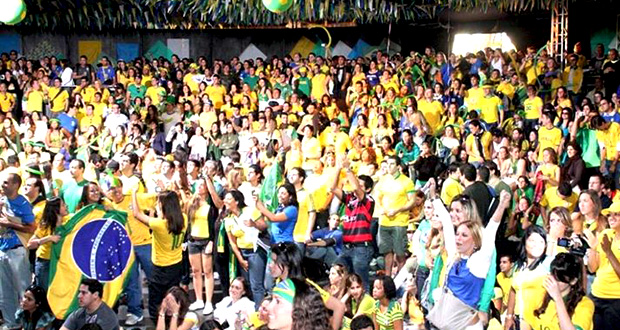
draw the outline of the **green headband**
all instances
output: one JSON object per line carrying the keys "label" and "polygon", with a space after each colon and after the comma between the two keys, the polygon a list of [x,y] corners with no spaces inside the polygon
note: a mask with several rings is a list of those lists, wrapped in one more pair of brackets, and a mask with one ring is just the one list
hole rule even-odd
{"label": "green headband", "polygon": [[281,298],[292,304],[293,304],[296,291],[294,283],[289,279],[286,279],[277,284],[275,288],[273,290],[273,295]]}
{"label": "green headband", "polygon": [[43,172],[40,171],[30,167],[27,167],[26,166],[25,171],[30,173],[33,174],[41,176],[43,175]]}

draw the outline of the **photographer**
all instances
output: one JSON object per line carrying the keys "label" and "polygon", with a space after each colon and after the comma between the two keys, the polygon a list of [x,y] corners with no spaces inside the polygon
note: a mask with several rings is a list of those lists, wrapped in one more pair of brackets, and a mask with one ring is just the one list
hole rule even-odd
{"label": "photographer", "polygon": [[620,322],[620,224],[620,202],[614,202],[609,209],[604,211],[608,216],[610,228],[602,231],[597,245],[588,250],[588,267],[589,271],[597,273],[591,288],[591,297],[595,305],[594,320],[594,329],[615,329]]}

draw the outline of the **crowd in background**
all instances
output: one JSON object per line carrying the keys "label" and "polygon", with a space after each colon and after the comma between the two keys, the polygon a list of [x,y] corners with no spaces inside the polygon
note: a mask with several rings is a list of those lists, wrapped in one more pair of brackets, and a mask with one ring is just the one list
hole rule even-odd
{"label": "crowd in background", "polygon": [[[563,63],[533,45],[519,52],[488,48],[462,57],[428,48],[405,56],[378,51],[369,58],[322,57],[314,54],[240,60],[160,58],[118,59],[114,64],[105,56],[96,65],[83,55],[76,65],[55,57],[28,60],[14,51],[0,55],[0,164],[2,192],[0,222],[0,310],[7,329],[85,329],[97,324],[105,330],[144,324],[144,307],[158,329],[387,330],[420,329],[613,329],[620,321],[620,113],[620,63],[617,50],[598,45],[591,56],[582,54],[580,43]],[[119,323],[114,307],[102,303],[102,283],[85,278],[77,298],[81,307],[61,322],[50,312],[45,293],[49,286],[51,247],[62,238],[57,230],[81,208],[93,204],[126,212],[135,260],[123,297],[129,315]],[[148,298],[143,307],[142,278],[148,283]],[[225,297],[216,296],[217,284]]]}

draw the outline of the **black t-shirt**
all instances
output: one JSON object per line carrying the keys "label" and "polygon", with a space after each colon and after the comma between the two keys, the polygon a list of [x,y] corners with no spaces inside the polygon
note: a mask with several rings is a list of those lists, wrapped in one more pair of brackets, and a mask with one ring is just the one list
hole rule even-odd
{"label": "black t-shirt", "polygon": [[[91,78],[92,74],[94,71],[93,67],[89,64],[86,64],[83,68],[81,65],[77,65],[75,71],[76,72],[78,76],[83,76],[85,73],[86,75],[85,79],[86,78],[90,84],[91,82],[92,84]],[[82,78],[78,79],[75,79],[75,84],[79,86],[80,81]]]}
{"label": "black t-shirt", "polygon": [[466,188],[463,193],[471,198],[475,201],[479,216],[485,226],[487,221],[485,221],[486,215],[490,205],[492,201],[492,196],[487,185],[479,181],[476,181],[471,185]]}

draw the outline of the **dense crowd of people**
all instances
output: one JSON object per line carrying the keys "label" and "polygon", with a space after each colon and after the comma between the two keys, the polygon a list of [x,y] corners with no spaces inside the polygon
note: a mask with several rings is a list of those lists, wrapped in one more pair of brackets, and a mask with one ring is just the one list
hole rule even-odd
{"label": "dense crowd of people", "polygon": [[[0,55],[0,168],[2,172],[0,208],[0,310],[7,329],[116,329],[143,324],[145,306],[157,329],[288,330],[519,329],[604,330],[620,323],[620,97],[620,63],[617,50],[598,45],[593,56],[584,56],[578,43],[564,64],[532,46],[522,51],[483,50],[463,57],[426,48],[423,54],[391,55],[378,51],[370,58],[321,57],[314,54],[240,60],[160,58],[111,61],[104,56],[95,66],[83,55],[75,66],[54,56],[27,60],[15,51]],[[62,238],[58,229],[80,209],[92,204],[127,212],[127,226],[135,258],[124,293],[129,316],[120,323],[115,310],[102,301],[103,283],[84,278],[76,298],[80,307],[64,321],[52,314],[47,301],[52,247]],[[148,284],[147,307],[142,302],[142,277]],[[216,297],[217,282],[225,297]]]}

